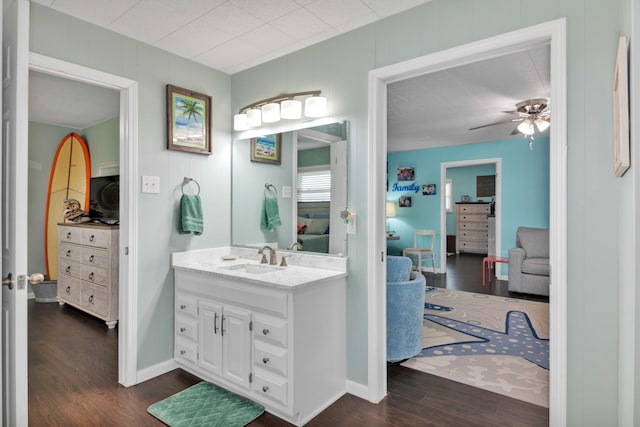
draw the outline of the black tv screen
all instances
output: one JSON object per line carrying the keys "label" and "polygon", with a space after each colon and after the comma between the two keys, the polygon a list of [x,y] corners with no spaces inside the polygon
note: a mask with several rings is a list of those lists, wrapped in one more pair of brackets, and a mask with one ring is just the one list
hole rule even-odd
{"label": "black tv screen", "polygon": [[119,219],[119,175],[113,175],[111,176],[106,176],[94,177],[90,179],[90,200],[96,203],[95,209],[90,209],[90,218]]}

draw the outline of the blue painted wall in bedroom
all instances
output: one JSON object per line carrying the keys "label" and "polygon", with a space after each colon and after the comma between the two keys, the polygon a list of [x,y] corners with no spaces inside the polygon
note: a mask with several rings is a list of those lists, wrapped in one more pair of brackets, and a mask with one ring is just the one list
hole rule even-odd
{"label": "blue painted wall in bedroom", "polygon": [[[518,226],[549,227],[549,137],[536,137],[533,151],[529,150],[528,141],[518,139],[495,141],[477,144],[388,153],[388,171],[389,189],[386,200],[397,202],[401,196],[410,196],[412,200],[412,207],[396,208],[396,217],[387,220],[388,226],[400,236],[399,241],[389,241],[388,254],[401,254],[402,248],[413,246],[413,233],[416,228],[438,229],[436,245],[436,259],[439,266],[441,232],[440,231],[440,193],[443,189],[440,182],[440,164],[444,162],[496,158],[502,158],[502,187],[502,225],[501,256],[506,256],[515,243],[515,233]],[[397,181],[397,168],[413,167],[415,171],[415,182]],[[437,195],[422,195],[421,185],[437,183]],[[460,200],[459,194],[469,194],[475,201],[475,181],[468,193],[460,193],[454,188],[454,202]],[[394,191],[394,184],[401,186],[419,188],[417,192],[405,188],[403,191]],[[479,174],[485,174],[486,168]]]}

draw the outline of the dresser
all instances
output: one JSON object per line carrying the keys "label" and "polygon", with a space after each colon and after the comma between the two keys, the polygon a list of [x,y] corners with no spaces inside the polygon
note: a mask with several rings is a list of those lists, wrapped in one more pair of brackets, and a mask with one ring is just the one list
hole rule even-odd
{"label": "dresser", "polygon": [[60,305],[69,304],[105,321],[108,328],[114,328],[118,320],[118,226],[91,224],[66,224],[58,224],[58,265],[57,298]]}
{"label": "dresser", "polygon": [[489,229],[488,216],[490,212],[490,207],[489,203],[476,202],[474,203],[468,203],[458,202],[456,205],[456,253],[464,252],[482,254],[488,254],[489,242]]}

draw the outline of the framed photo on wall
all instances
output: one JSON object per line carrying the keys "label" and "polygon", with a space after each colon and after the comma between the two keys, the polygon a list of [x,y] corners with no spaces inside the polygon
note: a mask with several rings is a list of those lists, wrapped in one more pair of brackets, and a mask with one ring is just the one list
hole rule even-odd
{"label": "framed photo on wall", "polygon": [[281,134],[262,136],[251,139],[250,156],[251,161],[281,165]]}
{"label": "framed photo on wall", "polygon": [[627,52],[628,48],[627,38],[623,36],[619,38],[616,63],[614,75],[613,96],[613,123],[614,133],[613,137],[614,147],[614,173],[616,177],[621,177],[626,172],[630,165],[629,126],[629,115],[628,56]]}
{"label": "framed photo on wall", "polygon": [[210,96],[168,84],[166,88],[167,118],[167,149],[176,150],[211,155],[211,108],[212,100]]}

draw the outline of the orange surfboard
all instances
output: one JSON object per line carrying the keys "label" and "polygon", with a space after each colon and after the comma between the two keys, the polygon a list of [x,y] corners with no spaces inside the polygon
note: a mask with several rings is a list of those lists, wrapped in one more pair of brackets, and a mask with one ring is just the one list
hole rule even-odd
{"label": "orange surfboard", "polygon": [[47,200],[45,222],[45,257],[48,280],[57,280],[58,274],[58,245],[57,224],[65,222],[64,213],[65,206],[64,201],[68,199],[75,199],[79,201],[84,211],[88,210],[90,189],[91,166],[88,148],[82,137],[75,133],[69,133],[61,141],[55,154],[51,168]]}

